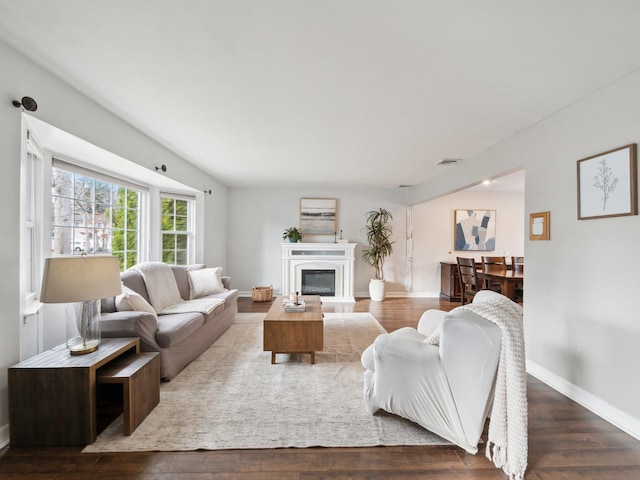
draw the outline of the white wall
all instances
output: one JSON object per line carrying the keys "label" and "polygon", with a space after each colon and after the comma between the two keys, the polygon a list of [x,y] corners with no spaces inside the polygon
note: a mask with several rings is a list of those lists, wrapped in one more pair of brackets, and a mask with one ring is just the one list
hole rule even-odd
{"label": "white wall", "polygon": [[211,177],[169,151],[30,61],[0,41],[0,63],[2,70],[0,89],[0,157],[3,167],[0,192],[1,197],[0,222],[4,231],[0,253],[0,303],[3,307],[0,311],[0,446],[8,440],[8,417],[7,368],[19,361],[21,311],[19,289],[19,256],[20,240],[19,229],[21,130],[22,110],[12,107],[11,100],[32,96],[40,106],[33,116],[103,148],[152,170],[156,165],[167,164],[167,175],[184,184],[199,190],[212,189],[213,195],[206,195],[204,218],[206,246],[203,261],[226,266],[226,237],[224,230],[227,220],[227,188]]}
{"label": "white wall", "polygon": [[[404,205],[404,193],[399,189],[390,190],[311,188],[229,188],[229,227],[228,232],[229,268],[224,271],[232,277],[232,285],[245,293],[250,292],[253,286],[273,285],[275,291],[280,292],[282,285],[281,271],[282,267],[281,244],[283,229],[293,226],[299,227],[299,198],[337,198],[337,229],[342,231],[343,237],[360,244],[356,247],[355,292],[368,292],[368,285],[372,272],[361,259],[362,245],[365,239],[364,228],[366,212],[383,207],[394,213],[394,224],[403,225]],[[403,243],[401,241],[394,257],[402,265],[404,261]],[[333,235],[315,240],[333,242]],[[394,239],[402,238],[402,231],[395,230]],[[393,282],[398,280],[397,276],[392,275],[387,279]],[[303,241],[312,240],[305,237]]]}
{"label": "white wall", "polygon": [[[429,296],[438,296],[440,289],[440,261],[455,261],[456,256],[473,257],[480,261],[482,255],[521,256],[524,252],[524,193],[461,191],[413,206],[413,292],[419,292]],[[496,210],[496,250],[491,252],[454,251],[454,213],[458,209]]]}
{"label": "white wall", "polygon": [[551,241],[525,241],[525,328],[527,355],[529,370],[640,439],[640,385],[637,380],[640,363],[640,318],[635,267],[640,264],[637,236],[640,231],[640,216],[577,221],[576,161],[627,144],[640,142],[640,70],[619,81],[467,160],[411,192],[413,201],[422,201],[498,173],[521,167],[526,167],[525,218],[532,212],[551,211]]}

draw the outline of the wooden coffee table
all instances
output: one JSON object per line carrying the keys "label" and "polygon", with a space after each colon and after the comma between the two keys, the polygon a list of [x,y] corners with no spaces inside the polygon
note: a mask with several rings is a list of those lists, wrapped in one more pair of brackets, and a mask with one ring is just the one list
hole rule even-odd
{"label": "wooden coffee table", "polygon": [[284,312],[284,296],[278,296],[269,310],[264,320],[264,351],[272,351],[271,364],[275,363],[277,353],[309,353],[311,357],[311,363],[315,364],[315,352],[323,350],[323,315],[321,309],[321,301],[319,296],[301,296],[300,299],[304,300],[306,305],[306,312]]}

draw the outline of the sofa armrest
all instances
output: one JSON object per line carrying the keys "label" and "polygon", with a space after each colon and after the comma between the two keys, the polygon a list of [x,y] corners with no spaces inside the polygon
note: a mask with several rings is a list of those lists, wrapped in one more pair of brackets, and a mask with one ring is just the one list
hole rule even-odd
{"label": "sofa armrest", "polygon": [[231,277],[227,276],[222,276],[221,279],[222,282],[225,289],[231,290]]}
{"label": "sofa armrest", "polygon": [[[378,373],[385,370],[402,374],[401,376],[415,379],[428,362],[434,361],[440,364],[438,347],[424,343],[425,337],[413,329],[407,327],[389,334],[380,334],[374,342],[373,355],[375,369]],[[395,379],[400,383],[404,383],[404,379],[398,379],[397,374]]]}
{"label": "sofa armrest", "polygon": [[421,317],[418,323],[417,330],[418,332],[426,337],[430,336],[433,333],[438,329],[447,312],[435,309],[431,309],[424,312]]}
{"label": "sofa armrest", "polygon": [[156,333],[158,329],[158,322],[156,317],[151,313],[136,311],[122,311],[102,314],[100,323],[102,335],[106,337],[139,337],[148,343],[153,345],[157,344],[156,337]]}

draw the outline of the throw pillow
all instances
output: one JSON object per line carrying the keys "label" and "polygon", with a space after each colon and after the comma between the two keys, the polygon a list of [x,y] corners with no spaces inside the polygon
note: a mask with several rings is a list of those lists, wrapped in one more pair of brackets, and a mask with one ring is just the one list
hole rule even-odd
{"label": "throw pillow", "polygon": [[217,267],[213,268],[205,268],[194,270],[188,269],[188,275],[190,287],[190,299],[194,299],[226,291],[222,282],[221,277],[222,267]]}
{"label": "throw pillow", "polygon": [[127,290],[132,291],[122,283],[121,285],[122,290],[120,294],[115,297],[115,305],[116,311],[132,311],[130,304],[126,301],[128,294]]}
{"label": "throw pillow", "polygon": [[123,285],[123,290],[122,297],[118,303],[118,298],[116,298],[116,309],[119,311],[138,311],[150,313],[154,315],[157,319],[157,314],[154,308],[140,295],[136,292]]}

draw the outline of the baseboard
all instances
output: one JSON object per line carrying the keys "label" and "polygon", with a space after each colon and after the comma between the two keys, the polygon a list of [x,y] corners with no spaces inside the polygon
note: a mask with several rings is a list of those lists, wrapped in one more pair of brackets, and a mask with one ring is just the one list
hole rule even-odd
{"label": "baseboard", "polygon": [[[439,292],[388,292],[384,293],[386,298],[439,298]],[[369,292],[360,291],[362,292],[355,292],[355,298],[369,298]]]}
{"label": "baseboard", "polygon": [[552,388],[556,390],[620,429],[637,439],[640,440],[640,419],[635,418],[616,408],[607,402],[560,377],[534,362],[527,360],[527,372]]}
{"label": "baseboard", "polygon": [[390,298],[439,298],[439,292],[386,292],[386,296]]}
{"label": "baseboard", "polygon": [[1,427],[0,428],[0,448],[3,448],[8,445],[10,441],[9,430],[9,424],[6,424]]}

